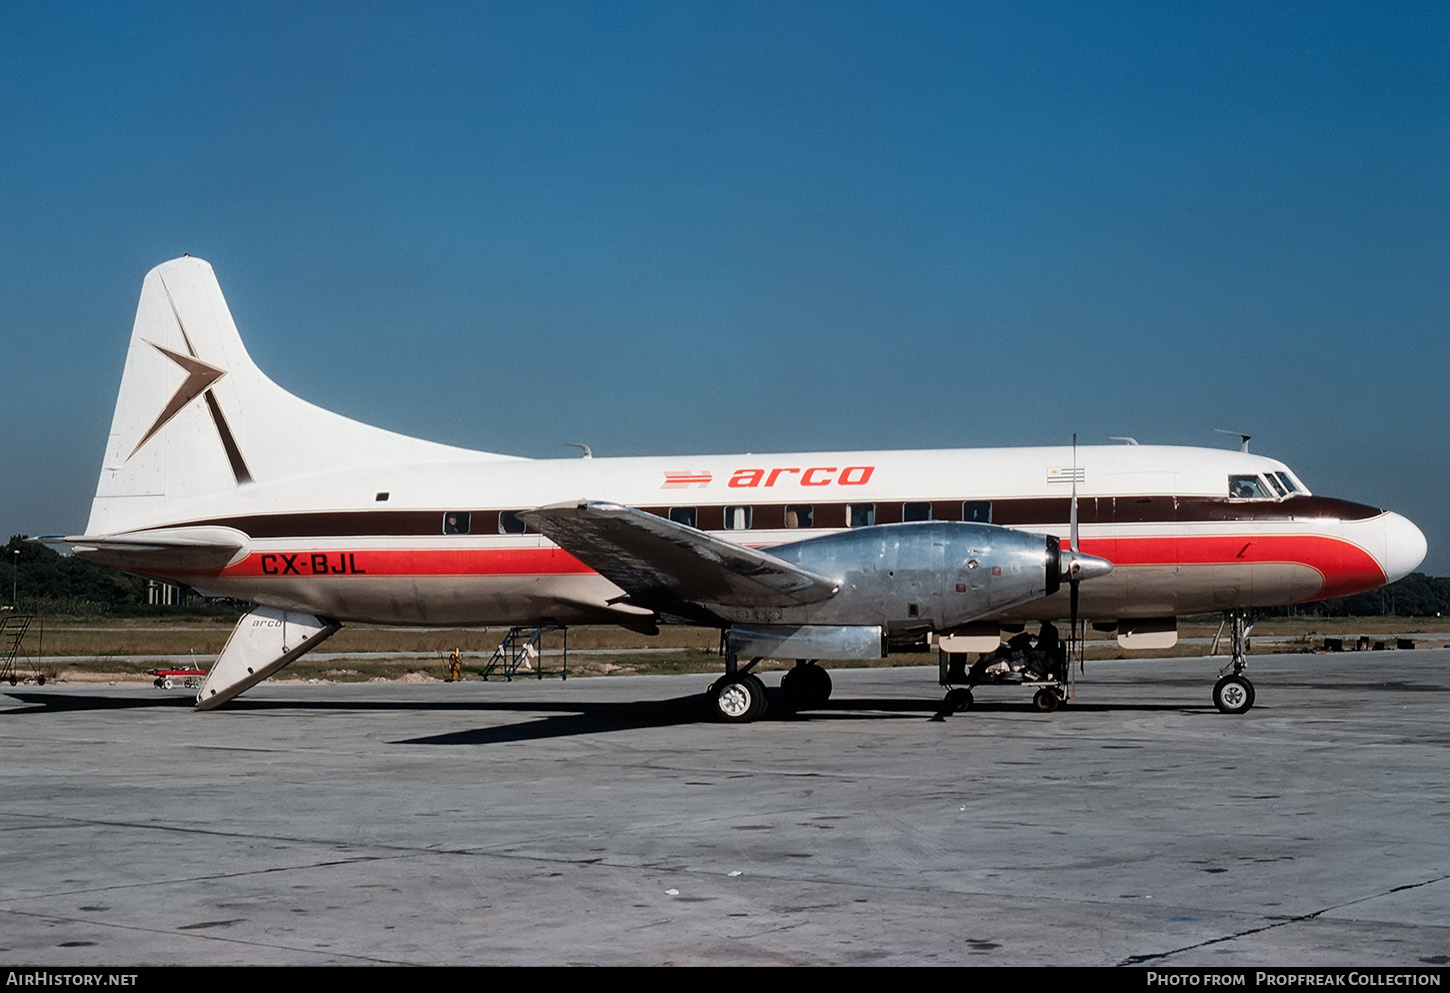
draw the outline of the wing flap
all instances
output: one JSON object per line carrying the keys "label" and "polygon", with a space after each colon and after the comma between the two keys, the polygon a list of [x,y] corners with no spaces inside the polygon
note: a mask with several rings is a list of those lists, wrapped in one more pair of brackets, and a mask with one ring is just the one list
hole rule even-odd
{"label": "wing flap", "polygon": [[706,606],[783,607],[819,602],[835,595],[839,588],[837,581],[805,570],[765,552],[739,545],[643,511],[608,502],[580,501],[547,506],[520,513],[519,517],[626,592],[633,603],[644,605],[672,604],[679,601]]}

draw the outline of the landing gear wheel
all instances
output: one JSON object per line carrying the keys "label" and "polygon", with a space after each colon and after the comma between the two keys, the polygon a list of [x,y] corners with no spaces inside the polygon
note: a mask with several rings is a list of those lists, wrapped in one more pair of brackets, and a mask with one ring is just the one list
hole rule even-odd
{"label": "landing gear wheel", "polygon": [[1058,709],[1062,701],[1056,691],[1048,688],[1038,689],[1034,697],[1033,702],[1034,709],[1043,713],[1050,713]]}
{"label": "landing gear wheel", "polygon": [[1243,675],[1232,674],[1217,680],[1213,690],[1213,700],[1217,708],[1224,714],[1241,714],[1246,712],[1253,706],[1255,695],[1253,684]]}
{"label": "landing gear wheel", "polygon": [[728,723],[747,723],[760,717],[765,712],[766,700],[764,683],[756,676],[748,673],[743,675],[722,677],[711,687],[710,698],[716,718]]}
{"label": "landing gear wheel", "polygon": [[968,710],[974,702],[974,698],[970,689],[962,688],[948,690],[944,703],[945,708],[951,712],[962,712]]}
{"label": "landing gear wheel", "polygon": [[748,673],[742,678],[750,681],[754,695],[754,700],[749,720],[756,720],[763,716],[767,707],[767,691],[764,681],[758,676],[753,673]]}
{"label": "landing gear wheel", "polygon": [[795,711],[820,708],[829,698],[832,690],[832,682],[828,672],[815,663],[799,664],[785,673],[780,684],[788,705]]}

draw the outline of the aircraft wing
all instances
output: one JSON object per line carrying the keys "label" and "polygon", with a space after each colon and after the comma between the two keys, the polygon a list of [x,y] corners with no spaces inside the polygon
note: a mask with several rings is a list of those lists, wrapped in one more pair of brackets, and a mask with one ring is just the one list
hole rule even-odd
{"label": "aircraft wing", "polygon": [[705,532],[632,508],[608,502],[581,501],[542,507],[517,515],[555,543],[627,592],[632,603],[667,608],[682,601],[689,604],[759,607],[784,607],[819,602],[835,595],[839,588],[837,581],[806,570],[764,552],[713,537]]}

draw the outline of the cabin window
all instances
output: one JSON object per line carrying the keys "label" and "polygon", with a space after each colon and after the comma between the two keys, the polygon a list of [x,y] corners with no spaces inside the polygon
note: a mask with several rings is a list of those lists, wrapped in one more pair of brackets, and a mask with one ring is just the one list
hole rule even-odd
{"label": "cabin window", "polygon": [[470,533],[470,512],[450,511],[443,514],[442,527],[442,533],[446,535],[465,535]]}
{"label": "cabin window", "polygon": [[668,518],[673,522],[692,528],[696,527],[697,507],[670,507],[668,513]]}
{"label": "cabin window", "polygon": [[873,502],[864,504],[848,504],[848,518],[850,527],[862,527],[875,525],[875,506]]}
{"label": "cabin window", "polygon": [[752,514],[752,508],[748,506],[726,506],[724,510],[724,530],[744,530],[751,528]]}
{"label": "cabin window", "polygon": [[902,521],[907,522],[920,522],[932,520],[932,508],[930,502],[906,502],[903,507],[903,514]]}
{"label": "cabin window", "polygon": [[501,511],[499,517],[499,533],[506,534],[521,534],[525,532],[526,526],[524,522],[518,518],[516,511]]}
{"label": "cabin window", "polygon": [[1239,499],[1270,499],[1274,496],[1268,489],[1266,484],[1256,475],[1235,475],[1229,477],[1229,497]]}
{"label": "cabin window", "polygon": [[962,520],[966,522],[981,523],[992,523],[992,505],[990,501],[964,501],[962,505]]}
{"label": "cabin window", "polygon": [[796,528],[809,528],[813,526],[814,510],[813,505],[787,505],[785,512],[785,527],[789,529]]}

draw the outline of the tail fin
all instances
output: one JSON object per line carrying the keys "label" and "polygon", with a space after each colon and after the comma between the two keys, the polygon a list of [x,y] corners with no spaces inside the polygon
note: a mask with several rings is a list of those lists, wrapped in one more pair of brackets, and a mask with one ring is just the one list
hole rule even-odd
{"label": "tail fin", "polygon": [[450,447],[403,436],[351,420],[302,401],[268,379],[248,356],[209,263],[187,256],[157,266],[145,278],[87,534],[99,536],[183,520],[192,507],[253,485],[324,470],[411,462],[439,462],[508,457]]}

